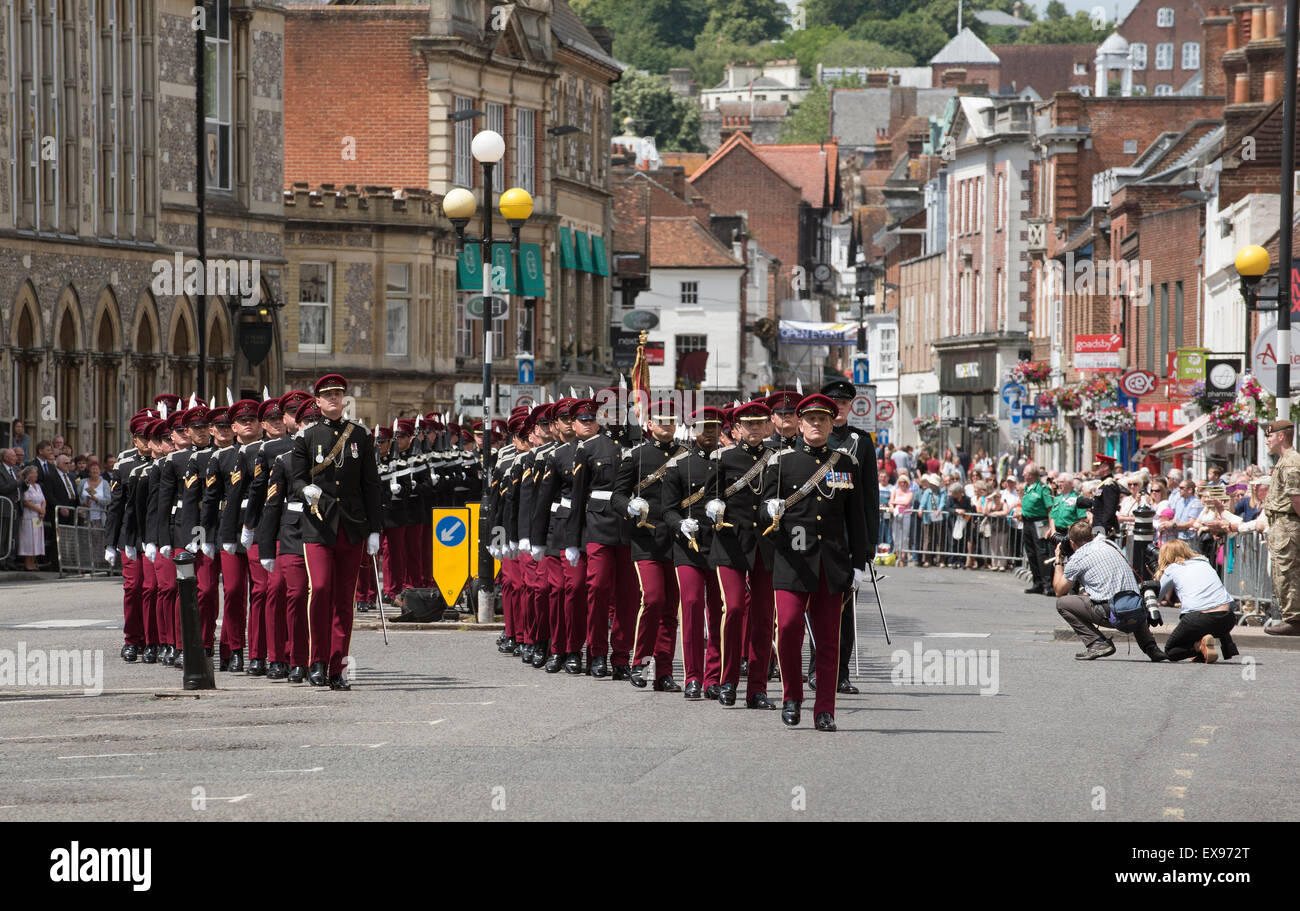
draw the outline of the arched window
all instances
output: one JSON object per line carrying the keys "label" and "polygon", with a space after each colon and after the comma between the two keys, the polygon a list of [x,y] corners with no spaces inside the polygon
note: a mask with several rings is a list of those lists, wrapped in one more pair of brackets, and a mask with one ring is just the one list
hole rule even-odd
{"label": "arched window", "polygon": [[17,317],[14,322],[14,343],[18,350],[14,353],[14,385],[13,416],[24,420],[34,440],[40,434],[39,391],[39,323],[36,317],[37,309],[35,295],[29,284],[19,296],[16,308]]}
{"label": "arched window", "polygon": [[138,307],[141,312],[138,320],[134,348],[137,357],[133,359],[136,377],[136,383],[134,400],[136,409],[152,407],[154,394],[160,390],[156,390],[157,364],[157,334],[154,321],[154,312],[151,305],[151,299],[146,294]]}
{"label": "arched window", "polygon": [[61,307],[60,321],[55,335],[56,343],[55,350],[56,380],[55,387],[56,407],[54,424],[56,436],[61,434],[74,452],[80,452],[80,394],[82,386],[82,358],[79,348],[77,317],[78,309],[75,295],[69,290],[65,295],[66,306]]}
{"label": "arched window", "polygon": [[92,360],[93,438],[90,442],[92,448],[101,458],[117,452],[123,443],[121,405],[119,391],[121,360],[118,341],[118,313],[115,299],[111,291],[106,289],[101,297]]}

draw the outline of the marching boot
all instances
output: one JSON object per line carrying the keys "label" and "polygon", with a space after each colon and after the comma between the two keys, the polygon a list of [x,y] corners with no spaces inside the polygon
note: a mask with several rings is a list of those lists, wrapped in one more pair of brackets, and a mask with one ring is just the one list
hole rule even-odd
{"label": "marching boot", "polygon": [[155,645],[147,645],[143,651],[141,659],[143,663],[151,664],[157,662],[157,651],[158,647]]}
{"label": "marching boot", "polygon": [[331,690],[350,691],[351,687],[349,681],[341,674],[329,676],[328,685]]}
{"label": "marching boot", "polygon": [[689,680],[686,685],[684,693],[684,698],[692,700],[697,700],[701,698],[701,691],[702,687],[700,681],[696,680]]}
{"label": "marching boot", "polygon": [[543,669],[547,663],[547,643],[540,643],[535,645],[531,664],[534,669]]}
{"label": "marching boot", "polygon": [[288,670],[287,682],[298,684],[303,683],[305,678],[305,669],[300,665],[295,665]]}
{"label": "marching boot", "polygon": [[327,686],[328,681],[327,668],[325,662],[318,661],[311,664],[308,677],[308,681],[312,686],[319,687]]}
{"label": "marching boot", "polygon": [[796,700],[785,700],[782,706],[781,717],[784,724],[791,727],[799,725],[800,720],[800,703]]}
{"label": "marching boot", "polygon": [[271,662],[266,675],[268,679],[278,680],[287,678],[289,671],[287,663],[281,662]]}
{"label": "marching boot", "polygon": [[232,673],[238,673],[243,672],[245,668],[243,650],[241,649],[236,649],[232,651],[228,670]]}
{"label": "marching boot", "polygon": [[168,666],[174,666],[174,647],[170,645],[163,645],[159,651],[159,663]]}
{"label": "marching boot", "polygon": [[705,689],[704,696],[706,699],[713,700],[719,699],[720,691],[720,686],[717,684],[712,684]]}
{"label": "marching boot", "polygon": [[267,668],[265,659],[259,658],[250,659],[246,673],[250,676],[265,676],[267,672]]}
{"label": "marching boot", "polygon": [[815,721],[817,731],[830,732],[835,732],[837,729],[832,714],[827,712],[817,713]]}
{"label": "marching boot", "polygon": [[512,637],[508,637],[499,644],[498,649],[502,654],[509,655],[513,655],[516,645],[515,641]]}
{"label": "marching boot", "polygon": [[524,644],[523,646],[517,649],[516,653],[521,659],[523,664],[531,664],[533,654],[534,646],[530,644]]}
{"label": "marching boot", "polygon": [[183,650],[177,650],[173,659],[173,667],[183,670]]}
{"label": "marching boot", "polygon": [[137,660],[138,655],[137,655],[135,646],[128,644],[124,644],[119,655],[124,661],[133,662]]}
{"label": "marching boot", "polygon": [[551,653],[545,660],[544,668],[547,674],[552,674],[557,673],[563,668],[563,657],[558,653]]}
{"label": "marching boot", "polygon": [[717,697],[720,704],[724,706],[733,706],[736,701],[736,685],[731,683],[725,683],[720,686]]}
{"label": "marching boot", "polygon": [[513,657],[519,658],[523,652],[525,645],[520,641],[516,641],[515,645],[511,653]]}
{"label": "marching boot", "polygon": [[840,678],[837,687],[837,692],[843,694],[858,694],[859,690],[856,686],[852,685],[847,674],[843,674]]}
{"label": "marching boot", "polygon": [[654,690],[657,692],[682,692],[681,687],[675,681],[671,674],[667,674],[657,679],[654,684]]}
{"label": "marching boot", "polygon": [[746,697],[746,708],[755,709],[776,710],[778,707],[768,699],[766,692],[757,692]]}
{"label": "marching boot", "polygon": [[615,681],[621,681],[630,679],[631,673],[631,669],[626,665],[615,665],[612,669],[611,679]]}
{"label": "marching boot", "polygon": [[568,653],[564,662],[564,668],[566,673],[572,675],[579,675],[583,673],[582,664],[582,655],[580,651],[573,653]]}
{"label": "marching boot", "polygon": [[610,675],[609,673],[606,656],[596,656],[589,664],[588,671],[589,675],[598,678],[603,678]]}

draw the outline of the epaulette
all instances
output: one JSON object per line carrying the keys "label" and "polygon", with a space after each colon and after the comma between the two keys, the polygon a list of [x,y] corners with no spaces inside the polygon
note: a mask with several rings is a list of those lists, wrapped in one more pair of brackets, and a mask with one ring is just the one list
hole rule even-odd
{"label": "epaulette", "polygon": [[786,448],[774,449],[773,459],[779,458],[796,451],[791,447],[784,447]]}
{"label": "epaulette", "polygon": [[719,460],[720,462],[723,453],[728,450],[734,448],[734,446],[727,446],[714,450],[709,456],[709,460]]}

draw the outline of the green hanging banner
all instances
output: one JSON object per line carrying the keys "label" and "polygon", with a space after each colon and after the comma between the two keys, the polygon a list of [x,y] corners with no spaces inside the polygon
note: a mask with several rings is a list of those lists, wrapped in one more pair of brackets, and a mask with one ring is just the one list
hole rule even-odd
{"label": "green hanging banner", "polygon": [[592,235],[591,239],[595,273],[602,276],[608,276],[609,272],[606,255],[605,240],[603,236],[597,235]]}
{"label": "green hanging banner", "polygon": [[[520,243],[519,270],[523,279],[522,295],[530,297],[545,297],[544,270],[540,244]],[[457,290],[482,293],[483,279],[481,268],[481,245],[466,245],[458,259],[457,280]],[[493,243],[493,264],[506,270],[507,278],[506,288],[494,289],[496,293],[521,294],[511,260],[511,248],[509,243]]]}
{"label": "green hanging banner", "polygon": [[574,233],[578,259],[578,270],[590,273],[593,271],[591,254],[590,241],[588,235],[585,231],[577,230]]}
{"label": "green hanging banner", "polygon": [[569,228],[565,227],[560,227],[559,232],[560,237],[561,267],[571,269],[576,268],[576,264],[573,239]]}

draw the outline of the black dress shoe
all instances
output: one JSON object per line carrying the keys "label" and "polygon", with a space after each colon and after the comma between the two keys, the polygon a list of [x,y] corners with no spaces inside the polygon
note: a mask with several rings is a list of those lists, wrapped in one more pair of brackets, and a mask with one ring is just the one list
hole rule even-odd
{"label": "black dress shoe", "polygon": [[840,678],[837,687],[837,692],[843,694],[858,694],[860,689],[852,685],[846,674]]}
{"label": "black dress shoe", "polygon": [[522,642],[516,641],[515,645],[511,653],[513,657],[517,658],[521,656],[525,647]]}
{"label": "black dress shoe", "polygon": [[287,663],[281,662],[271,662],[266,674],[267,678],[276,680],[285,679],[288,675],[289,671]]}
{"label": "black dress shoe", "polygon": [[694,680],[689,680],[685,687],[684,694],[684,698],[695,700],[701,698],[701,691],[702,687],[700,681]]}
{"label": "black dress shoe", "polygon": [[222,655],[219,660],[219,671],[228,673],[230,661],[230,655]]}
{"label": "black dress shoe", "polygon": [[287,682],[292,683],[300,683],[304,682],[305,676],[305,669],[300,665],[294,665],[288,670]]}
{"label": "black dress shoe", "polygon": [[229,664],[228,671],[232,673],[238,673],[243,672],[245,668],[243,652],[241,648],[232,651]]}
{"label": "black dress shoe", "polygon": [[257,658],[250,659],[246,673],[250,676],[265,676],[267,672],[267,668],[265,659]]}
{"label": "black dress shoe", "polygon": [[313,686],[319,687],[326,686],[328,682],[327,668],[325,662],[314,662],[310,668],[308,676],[308,682]]}
{"label": "black dress shoe", "polygon": [[159,663],[168,666],[173,666],[174,662],[174,655],[173,646],[165,645],[160,647],[158,654],[158,659]]}
{"label": "black dress shoe", "polygon": [[1024,592],[1026,594],[1040,594],[1044,593],[1044,589],[1040,586],[1032,586],[1025,589]]}
{"label": "black dress shoe", "polygon": [[544,667],[547,674],[552,674],[557,673],[563,668],[563,657],[558,653],[552,653],[546,658]]}
{"label": "black dress shoe", "polygon": [[330,676],[328,680],[329,689],[333,690],[350,691],[352,686],[342,674]]}
{"label": "black dress shoe", "polygon": [[658,692],[682,692],[682,690],[671,675],[664,675],[656,680],[654,684],[654,690]]}
{"label": "black dress shoe", "polygon": [[[639,666],[629,669],[628,678],[629,682],[636,688],[644,688],[649,684],[642,674],[642,668]],[[659,688],[656,684],[656,690]]]}
{"label": "black dress shoe", "polygon": [[141,657],[142,663],[156,663],[158,647],[155,645],[147,645],[143,651]]}
{"label": "black dress shoe", "polygon": [[138,657],[138,650],[137,646],[128,644],[123,647],[121,654],[122,659],[129,663],[134,663]]}
{"label": "black dress shoe", "polygon": [[545,667],[547,662],[547,657],[545,647],[536,646],[534,650],[531,662],[531,666],[536,669],[541,669]]}
{"label": "black dress shoe", "polygon": [[736,685],[731,683],[724,683],[719,687],[718,700],[722,706],[733,706],[736,701]]}
{"label": "black dress shoe", "polygon": [[519,649],[518,653],[523,663],[531,663],[534,650],[534,646],[530,644],[525,644]]}
{"label": "black dress shoe", "polygon": [[628,680],[631,675],[631,669],[626,665],[617,665],[612,667],[611,680],[618,681]]}
{"label": "black dress shoe", "polygon": [[709,686],[705,690],[704,695],[706,699],[717,700],[720,694],[720,687],[717,683]]}
{"label": "black dress shoe", "polygon": [[833,716],[829,712],[817,713],[815,721],[817,731],[832,732],[837,731]]}
{"label": "black dress shoe", "polygon": [[785,700],[782,706],[781,717],[784,724],[788,726],[797,726],[800,721],[800,703],[796,700]]}
{"label": "black dress shoe", "polygon": [[583,673],[582,664],[581,653],[568,653],[564,661],[564,668],[566,673],[572,675],[578,675]]}
{"label": "black dress shoe", "polygon": [[174,656],[172,666],[178,669],[183,669],[183,650],[177,650]]}
{"label": "black dress shoe", "polygon": [[502,653],[508,655],[512,655],[514,652],[516,644],[514,639],[512,638],[507,638],[498,645],[498,650]]}
{"label": "black dress shoe", "polygon": [[590,661],[588,668],[588,673],[592,676],[598,678],[603,678],[609,676],[609,672],[607,660],[606,656],[598,656]]}
{"label": "black dress shoe", "polygon": [[776,704],[770,701],[770,700],[765,692],[757,692],[746,697],[746,708],[753,709],[775,710],[778,708]]}

